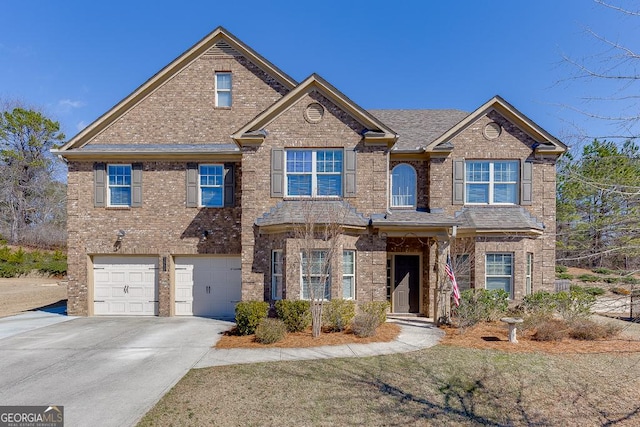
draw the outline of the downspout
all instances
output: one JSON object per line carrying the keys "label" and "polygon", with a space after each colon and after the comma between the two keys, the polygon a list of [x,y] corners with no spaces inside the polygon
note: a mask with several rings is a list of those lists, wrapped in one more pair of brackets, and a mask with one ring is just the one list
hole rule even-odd
{"label": "downspout", "polygon": [[388,148],[386,154],[386,213],[388,214],[392,213],[390,211],[390,152],[392,148]]}

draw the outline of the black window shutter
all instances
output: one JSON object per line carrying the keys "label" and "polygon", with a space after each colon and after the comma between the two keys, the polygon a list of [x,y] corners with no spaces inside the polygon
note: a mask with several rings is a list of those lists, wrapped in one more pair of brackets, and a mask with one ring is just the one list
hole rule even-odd
{"label": "black window shutter", "polygon": [[106,207],[106,191],[107,187],[106,182],[107,179],[106,174],[106,163],[94,163],[94,207]]}
{"label": "black window shutter", "polygon": [[235,202],[234,194],[235,186],[235,182],[234,163],[226,163],[224,166],[224,207],[233,207]]}
{"label": "black window shutter", "polygon": [[186,207],[198,207],[198,165],[195,163],[187,163],[186,170]]}
{"label": "black window shutter", "polygon": [[133,163],[132,166],[131,197],[131,207],[136,208],[142,206],[142,173],[143,167],[142,163]]}

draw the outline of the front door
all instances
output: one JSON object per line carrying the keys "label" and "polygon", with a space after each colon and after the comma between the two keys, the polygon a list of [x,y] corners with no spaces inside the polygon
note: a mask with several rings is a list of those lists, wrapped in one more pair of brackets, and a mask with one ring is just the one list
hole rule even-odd
{"label": "front door", "polygon": [[393,303],[393,313],[420,313],[419,289],[420,281],[420,256],[416,255],[394,255],[394,280]]}

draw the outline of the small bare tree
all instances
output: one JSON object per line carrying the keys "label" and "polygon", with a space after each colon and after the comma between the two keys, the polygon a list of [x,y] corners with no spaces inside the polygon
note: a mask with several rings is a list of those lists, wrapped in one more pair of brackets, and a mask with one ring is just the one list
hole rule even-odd
{"label": "small bare tree", "polygon": [[312,337],[318,337],[321,333],[323,306],[325,301],[330,298],[331,288],[332,266],[334,262],[340,255],[341,242],[340,237],[343,231],[343,221],[346,213],[344,208],[337,202],[311,201],[300,202],[300,211],[304,222],[296,227],[294,233],[295,238],[299,245],[297,254],[302,274],[301,283],[303,297],[309,299],[311,307],[312,321]]}

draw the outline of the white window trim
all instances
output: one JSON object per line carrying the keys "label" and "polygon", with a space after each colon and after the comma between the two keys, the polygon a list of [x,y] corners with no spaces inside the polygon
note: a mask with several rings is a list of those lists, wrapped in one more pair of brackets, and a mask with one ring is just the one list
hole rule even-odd
{"label": "white window trim", "polygon": [[[520,197],[519,191],[520,179],[520,165],[518,160],[502,160],[497,159],[493,160],[466,160],[464,163],[464,205],[500,205],[509,206],[518,205]],[[494,179],[494,167],[495,163],[503,163],[505,162],[516,164],[517,168],[517,175],[518,179],[515,181],[506,181],[496,182]],[[493,202],[494,196],[494,184],[511,184],[515,185],[515,202],[513,203],[506,202],[498,203]],[[467,168],[470,163],[489,163],[489,181],[467,181]],[[467,189],[467,184],[489,184],[488,202],[471,202],[467,201],[469,193]]]}
{"label": "white window trim", "polygon": [[[106,170],[107,198],[107,207],[124,208],[131,207],[132,189],[133,169],[131,164],[119,164],[115,163],[113,164],[107,164]],[[130,185],[110,185],[110,178],[109,169],[111,166],[122,167],[129,167]],[[129,198],[129,204],[111,204],[111,188],[116,188],[129,188],[130,197]]]}
{"label": "white window trim", "polygon": [[[332,148],[323,148],[321,149],[289,149],[285,150],[284,187],[284,191],[285,197],[290,198],[302,199],[307,198],[330,198],[339,199],[343,197],[344,188],[344,156],[342,159],[342,170],[339,172],[317,172],[317,152],[342,151],[342,149]],[[292,175],[310,175],[312,180],[311,189],[311,195],[290,195],[288,187],[288,177],[290,173],[287,169],[287,157],[289,152],[296,152],[298,151],[308,151],[312,153],[311,163],[312,169],[310,172],[291,172]],[[341,185],[339,189],[339,195],[318,195],[318,190],[317,179],[319,175],[322,176],[341,176]]]}
{"label": "white window trim", "polygon": [[[215,75],[215,106],[221,108],[230,108],[233,104],[233,97],[232,93],[233,81],[233,77],[231,72],[216,72]],[[218,88],[218,77],[223,75],[228,75],[230,78],[231,88]],[[221,106],[219,102],[219,98],[218,97],[220,92],[229,92],[230,96],[230,105],[225,105]]]}
{"label": "white window trim", "polygon": [[[278,300],[282,299],[283,287],[283,273],[276,273],[276,254],[279,254],[280,271],[282,272],[284,267],[283,250],[272,250],[271,265],[272,278],[271,283],[271,296],[273,300]],[[276,295],[277,287],[275,286],[277,277],[280,281],[281,290],[280,288],[281,295],[279,296]]]}
{"label": "white window trim", "polygon": [[[301,252],[300,273],[300,299],[309,301],[311,298],[305,298],[304,293],[304,277],[302,257],[305,256]],[[325,298],[322,298],[322,301],[328,301],[331,297],[331,285],[332,287],[331,278],[331,270],[330,267],[327,273],[327,277],[329,289],[329,299]],[[328,251],[325,249],[315,249],[310,252],[325,252],[325,255]],[[324,274],[311,274],[311,277],[316,277],[321,276]]]}
{"label": "white window trim", "polygon": [[533,289],[532,285],[533,273],[533,253],[527,251],[526,255],[525,274],[525,294],[528,295],[532,294]]}
{"label": "white window trim", "polygon": [[[356,300],[356,250],[343,250],[343,259],[345,254],[346,253],[350,253],[352,258],[353,269],[353,273],[345,273],[344,268],[344,263],[343,266],[343,270],[342,293],[342,298],[350,300]],[[351,283],[352,283],[351,288],[351,292],[352,298],[344,298],[344,278],[348,278],[346,277],[352,278]]]}
{"label": "white window trim", "polygon": [[[391,207],[410,208],[415,208],[417,205],[417,172],[415,168],[411,165],[407,163],[400,163],[393,168],[391,172]],[[413,187],[414,191],[413,196],[414,203],[410,205],[406,204],[395,204],[395,197],[393,193],[393,174],[396,169],[401,166],[408,166],[413,172],[413,180],[414,178]],[[399,197],[404,198],[408,197],[405,195],[400,195]]]}
{"label": "white window trim", "polygon": [[[485,254],[485,289],[487,289],[487,278],[489,277],[506,278],[510,278],[509,287],[510,289],[509,294],[509,298],[513,300],[514,290],[514,276],[515,272],[514,268],[515,260],[514,254],[511,252],[489,252]],[[495,274],[489,275],[487,271],[488,264],[487,259],[488,255],[509,255],[511,258],[511,275],[501,275]]]}
{"label": "white window trim", "polygon": [[[198,184],[198,206],[200,207],[217,208],[224,207],[224,164],[198,164],[198,178],[197,176]],[[219,186],[213,185],[209,185],[201,186],[201,167],[210,167],[212,166],[222,168],[221,183]],[[202,201],[202,188],[222,188],[222,201],[220,205],[204,205]]]}

